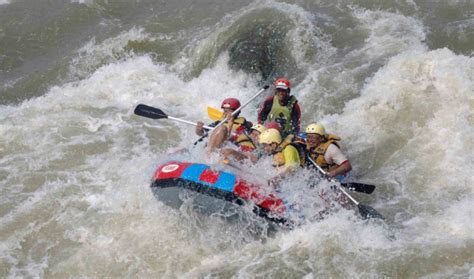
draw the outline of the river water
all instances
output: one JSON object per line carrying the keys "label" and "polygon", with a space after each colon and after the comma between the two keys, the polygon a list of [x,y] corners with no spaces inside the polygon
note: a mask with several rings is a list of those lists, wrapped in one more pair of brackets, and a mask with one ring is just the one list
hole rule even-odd
{"label": "river water", "polygon": [[[0,277],[76,277],[205,278],[474,278],[474,197],[473,193],[474,107],[474,1],[373,0],[221,1],[196,0],[158,1],[58,0],[0,0]],[[386,217],[385,222],[359,219],[357,210],[340,210],[319,221],[310,221],[293,230],[255,237],[243,227],[214,216],[198,216],[188,208],[172,209],[156,200],[149,189],[150,179],[158,163],[166,161],[168,148],[191,145],[196,138],[193,127],[171,121],[146,119],[132,114],[139,102],[161,108],[171,116],[207,122],[206,106],[218,106],[223,98],[233,96],[245,101],[280,75],[288,77],[302,110],[302,127],[316,120],[343,138],[342,145],[352,163],[355,180],[378,185],[373,195],[351,193],[359,201],[375,208]],[[254,121],[260,97],[242,112]]]}

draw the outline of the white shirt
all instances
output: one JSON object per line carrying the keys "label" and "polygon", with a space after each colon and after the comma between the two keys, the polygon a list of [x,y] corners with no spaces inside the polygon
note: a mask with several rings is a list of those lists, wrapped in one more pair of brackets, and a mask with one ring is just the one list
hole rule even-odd
{"label": "white shirt", "polygon": [[337,146],[333,144],[330,144],[324,155],[324,157],[327,163],[331,165],[331,164],[335,164],[340,165],[349,159],[347,159],[347,158]]}

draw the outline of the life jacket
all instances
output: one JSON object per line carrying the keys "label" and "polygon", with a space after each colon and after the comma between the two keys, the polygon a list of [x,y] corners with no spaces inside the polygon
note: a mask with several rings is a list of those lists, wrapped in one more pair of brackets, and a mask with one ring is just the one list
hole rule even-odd
{"label": "life jacket", "polygon": [[338,141],[342,140],[341,139],[341,138],[333,134],[329,134],[325,137],[326,139],[326,141],[325,141],[318,146],[314,148],[311,148],[307,147],[306,150],[307,153],[316,164],[326,171],[332,170],[333,168],[338,166],[335,164],[330,164],[325,160],[324,155],[331,144],[333,144],[340,148]]}
{"label": "life jacket", "polygon": [[[233,143],[240,148],[241,151],[248,152],[252,151],[256,149],[256,147],[253,142],[250,138],[245,132],[252,126],[252,123],[247,121],[244,117],[239,117],[234,119],[234,120],[228,140]],[[213,123],[217,124],[225,119],[223,118]]]}
{"label": "life jacket", "polygon": [[246,152],[250,152],[256,149],[256,147],[252,140],[247,134],[243,133],[241,133],[234,142],[239,148],[241,151]]}
{"label": "life jacket", "polygon": [[268,121],[275,121],[280,124],[283,133],[288,134],[291,130],[291,115],[294,105],[298,102],[294,96],[290,96],[289,100],[285,106],[280,105],[279,101],[277,96],[274,96],[273,99],[272,107],[268,115]]}
{"label": "life jacket", "polygon": [[291,142],[294,137],[293,135],[288,135],[285,139],[277,148],[273,154],[273,166],[278,167],[284,165],[286,162],[283,151],[287,148],[292,147],[296,149],[298,157],[299,165],[303,166],[305,162],[305,154],[304,147],[298,144],[299,143]]}
{"label": "life jacket", "polygon": [[[243,125],[247,122],[245,118],[243,117],[239,117],[234,119],[230,134],[229,139],[231,142],[235,143],[240,135],[245,132],[246,127]],[[217,122],[218,123],[224,119],[215,122]]]}
{"label": "life jacket", "polygon": [[291,134],[289,134],[279,145],[276,149],[275,152],[282,152],[285,147],[289,145],[291,145],[297,149],[300,161],[300,166],[304,166],[306,162],[306,145],[299,140],[295,135]]}

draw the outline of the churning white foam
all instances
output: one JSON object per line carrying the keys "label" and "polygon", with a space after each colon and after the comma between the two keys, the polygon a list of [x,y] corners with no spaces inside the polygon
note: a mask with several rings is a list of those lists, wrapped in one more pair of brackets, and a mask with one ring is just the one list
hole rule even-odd
{"label": "churning white foam", "polygon": [[[343,144],[355,166],[355,172],[370,173],[371,179],[385,184],[377,190],[383,191],[401,204],[408,203],[409,207],[400,212],[400,218],[407,218],[403,212],[411,216],[423,214],[431,222],[439,221],[437,211],[449,208],[460,202],[458,196],[472,193],[473,177],[469,170],[474,167],[472,159],[468,151],[473,149],[473,124],[472,120],[473,102],[473,58],[457,55],[446,49],[429,51],[410,51],[399,54],[393,58],[369,80],[361,92],[361,96],[347,103],[342,114],[327,116],[322,121],[329,131],[334,131],[344,138]],[[463,223],[457,224],[469,231]]]}
{"label": "churning white foam", "polygon": [[[393,239],[386,226],[377,222],[357,219],[357,211],[343,209],[321,221],[305,223],[299,228],[259,242],[238,234],[243,230],[213,217],[199,218],[187,206],[175,211],[156,201],[149,188],[149,181],[157,162],[166,159],[166,148],[178,145],[189,146],[196,137],[192,127],[166,120],[151,120],[132,114],[138,102],[155,106],[176,117],[207,122],[206,105],[218,107],[223,98],[233,96],[245,101],[259,90],[256,77],[229,69],[227,54],[223,54],[197,77],[184,79],[179,67],[154,62],[150,57],[132,55],[114,59],[113,52],[123,52],[129,39],[150,39],[142,30],[134,29],[115,40],[88,44],[82,51],[76,68],[89,74],[83,80],[54,87],[44,96],[31,99],[16,106],[2,106],[0,110],[0,172],[3,179],[1,233],[7,236],[0,246],[0,257],[10,268],[11,277],[53,275],[59,277],[98,276],[128,276],[197,277],[228,275],[275,277],[279,276],[326,277],[330,274],[341,277],[362,276],[379,276],[392,267],[397,271],[411,259],[422,261],[427,257],[448,254],[440,263],[441,268],[429,263],[422,266],[437,276],[473,273],[462,258],[456,262],[456,254],[449,254],[450,250],[468,250],[473,233],[472,220],[472,151],[473,58],[457,55],[446,49],[428,51],[423,44],[424,34],[419,21],[392,14],[364,11],[357,14],[360,21],[371,30],[363,50],[352,54],[376,60],[381,52],[389,61],[367,80],[358,97],[345,103],[342,112],[320,117],[327,130],[343,136],[343,147],[353,163],[355,174],[376,184],[378,190],[371,196],[353,195],[380,210],[397,229]],[[311,93],[304,81],[295,91],[306,93],[303,114],[311,114],[322,100],[308,98]],[[242,113],[254,121],[256,114],[255,106],[250,106]],[[302,197],[296,193],[290,198],[311,200],[310,194]],[[304,50],[295,45],[296,56],[304,56]],[[386,18],[401,23],[399,27],[390,25]],[[95,63],[95,59],[112,59],[103,64]],[[291,5],[282,4],[281,10],[291,9]],[[304,19],[299,27],[309,26]],[[404,40],[396,40],[404,32]],[[406,29],[411,23],[416,28]]]}

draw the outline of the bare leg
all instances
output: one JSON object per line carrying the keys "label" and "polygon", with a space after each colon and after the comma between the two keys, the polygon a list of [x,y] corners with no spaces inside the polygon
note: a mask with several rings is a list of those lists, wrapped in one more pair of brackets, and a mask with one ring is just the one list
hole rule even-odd
{"label": "bare leg", "polygon": [[212,154],[212,152],[226,141],[228,137],[228,128],[225,126],[221,126],[216,129],[211,133],[210,138],[208,144],[208,148],[207,152]]}

